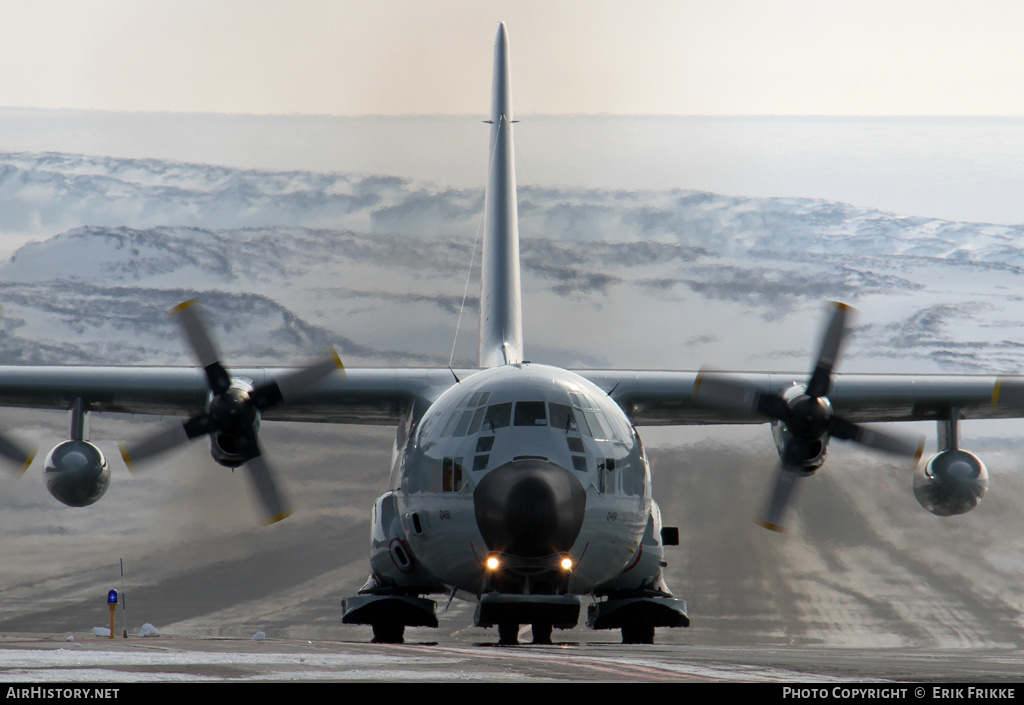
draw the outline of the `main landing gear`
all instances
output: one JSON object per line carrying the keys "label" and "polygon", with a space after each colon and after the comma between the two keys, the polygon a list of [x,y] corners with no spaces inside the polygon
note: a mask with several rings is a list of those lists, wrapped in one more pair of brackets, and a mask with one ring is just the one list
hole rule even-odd
{"label": "main landing gear", "polygon": [[[498,624],[499,645],[506,646],[511,646],[518,645],[519,624],[508,622]],[[549,623],[536,623],[531,625],[531,630],[533,635],[532,644],[537,645],[552,645],[553,624]]]}
{"label": "main landing gear", "polygon": [[404,642],[404,625],[400,624],[378,623],[372,625],[373,634],[372,643],[400,644]]}
{"label": "main landing gear", "polygon": [[647,624],[631,625],[621,627],[622,644],[653,644],[655,635],[655,627]]}
{"label": "main landing gear", "polygon": [[342,600],[343,611],[342,624],[366,624],[373,627],[373,643],[403,643],[405,626],[417,626],[437,628],[436,605],[434,601],[414,596],[393,594],[360,594]]}

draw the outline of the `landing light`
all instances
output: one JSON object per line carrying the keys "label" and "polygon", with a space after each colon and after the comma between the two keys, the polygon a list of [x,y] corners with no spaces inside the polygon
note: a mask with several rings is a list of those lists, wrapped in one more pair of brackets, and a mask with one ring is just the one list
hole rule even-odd
{"label": "landing light", "polygon": [[569,557],[563,557],[560,562],[561,568],[565,571],[571,571],[573,567],[573,560]]}
{"label": "landing light", "polygon": [[496,556],[490,556],[485,559],[485,564],[488,570],[496,570],[500,567],[500,562]]}

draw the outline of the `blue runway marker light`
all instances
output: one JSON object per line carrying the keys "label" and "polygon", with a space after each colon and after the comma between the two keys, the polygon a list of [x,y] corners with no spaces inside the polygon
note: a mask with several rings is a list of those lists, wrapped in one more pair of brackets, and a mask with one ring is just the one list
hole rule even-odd
{"label": "blue runway marker light", "polygon": [[107,601],[110,611],[110,616],[111,622],[109,639],[115,639],[114,635],[115,613],[118,602],[118,594],[116,589],[110,589],[107,594]]}

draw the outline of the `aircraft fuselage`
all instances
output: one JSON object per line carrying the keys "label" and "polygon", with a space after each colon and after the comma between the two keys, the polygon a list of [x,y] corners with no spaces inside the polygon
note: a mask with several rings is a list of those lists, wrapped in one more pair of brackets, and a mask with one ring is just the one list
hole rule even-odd
{"label": "aircraft fuselage", "polygon": [[[411,428],[394,464],[391,499],[395,516],[382,523],[374,542],[374,569],[402,581],[423,585],[427,576],[446,586],[477,595],[489,588],[485,559],[493,554],[502,557],[504,565],[517,564],[519,577],[502,581],[505,590],[582,594],[613,578],[637,560],[641,539],[651,516],[650,472],[641,441],[623,411],[601,390],[578,375],[554,367],[524,363],[479,371],[443,393]],[[571,571],[560,575],[558,566],[565,557],[572,561]]]}

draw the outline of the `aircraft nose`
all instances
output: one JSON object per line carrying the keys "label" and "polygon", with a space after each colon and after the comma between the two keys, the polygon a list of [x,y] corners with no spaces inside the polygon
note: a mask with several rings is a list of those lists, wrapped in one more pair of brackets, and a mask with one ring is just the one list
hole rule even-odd
{"label": "aircraft nose", "polygon": [[570,471],[542,459],[524,459],[510,462],[491,471],[478,483],[474,493],[474,504],[477,523],[488,549],[523,557],[540,557],[567,551],[571,548],[582,527],[586,503],[586,493],[581,483]]}

